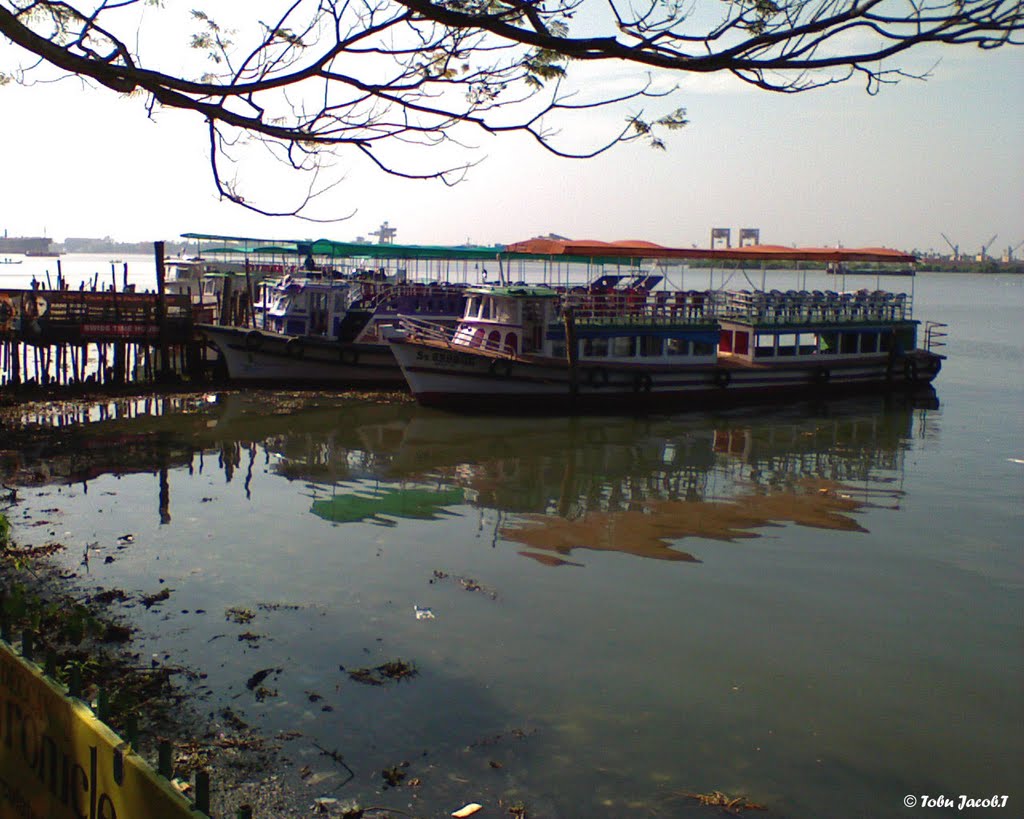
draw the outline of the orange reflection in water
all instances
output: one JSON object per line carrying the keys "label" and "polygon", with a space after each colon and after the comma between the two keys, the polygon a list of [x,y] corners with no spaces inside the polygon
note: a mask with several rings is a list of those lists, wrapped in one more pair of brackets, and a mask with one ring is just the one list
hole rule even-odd
{"label": "orange reflection in water", "polygon": [[785,491],[771,491],[746,494],[729,501],[677,500],[646,500],[639,509],[624,511],[589,511],[574,519],[538,514],[522,515],[499,531],[503,538],[543,551],[539,553],[519,552],[545,565],[560,565],[564,562],[555,556],[546,561],[544,551],[566,556],[576,549],[617,552],[653,559],[688,562],[701,562],[691,554],[674,548],[672,542],[688,537],[727,541],[761,536],[755,529],[789,523],[828,530],[862,532],[868,531],[849,515],[865,505],[846,494],[848,487],[835,481],[807,478]]}

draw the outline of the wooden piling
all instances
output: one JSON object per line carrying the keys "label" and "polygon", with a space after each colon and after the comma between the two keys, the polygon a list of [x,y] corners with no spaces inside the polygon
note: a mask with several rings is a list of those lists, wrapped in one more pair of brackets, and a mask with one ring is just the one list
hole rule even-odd
{"label": "wooden piling", "polygon": [[165,243],[157,240],[154,244],[158,300],[157,315],[159,330],[160,356],[161,365],[160,378],[165,381],[170,379],[170,363],[166,328],[167,310],[165,286],[165,270],[164,257]]}
{"label": "wooden piling", "polygon": [[563,319],[565,330],[566,355],[569,373],[569,383],[570,395],[575,396],[578,392],[577,347],[573,308],[565,307],[563,314]]}

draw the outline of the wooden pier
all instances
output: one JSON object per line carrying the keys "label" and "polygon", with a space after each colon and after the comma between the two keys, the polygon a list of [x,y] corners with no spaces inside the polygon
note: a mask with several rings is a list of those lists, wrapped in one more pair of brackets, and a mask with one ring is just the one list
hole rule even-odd
{"label": "wooden pier", "polygon": [[124,384],[172,377],[174,373],[196,373],[202,370],[201,346],[193,334],[192,304],[188,296],[157,293],[137,293],[130,289],[121,292],[34,288],[29,290],[0,290],[0,386],[70,386],[78,384]]}

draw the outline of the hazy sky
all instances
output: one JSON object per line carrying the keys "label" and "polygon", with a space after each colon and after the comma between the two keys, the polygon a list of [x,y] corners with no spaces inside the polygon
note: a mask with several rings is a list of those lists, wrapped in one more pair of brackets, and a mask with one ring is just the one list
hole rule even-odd
{"label": "hazy sky", "polygon": [[[86,87],[75,80],[30,87],[0,85],[0,145],[3,161],[0,231],[10,235],[109,236],[123,240],[171,239],[186,231],[289,238],[322,236],[344,240],[367,234],[385,220],[398,227],[398,241],[407,243],[510,242],[553,231],[577,239],[645,239],[675,246],[707,246],[710,227],[759,227],[764,243],[869,245],[947,251],[941,232],[972,254],[997,233],[990,251],[995,256],[1024,239],[1024,54],[1021,49],[990,52],[961,48],[916,54],[908,67],[918,70],[942,58],[927,83],[907,80],[872,97],[859,82],[798,95],[769,94],[724,77],[681,78],[674,104],[685,107],[692,124],[666,138],[667,152],[634,143],[587,161],[557,159],[521,137],[477,137],[488,158],[457,186],[399,180],[339,156],[346,179],[323,198],[319,211],[351,219],[328,225],[262,217],[216,199],[206,153],[206,131],[198,115],[166,110],[147,120],[144,99]],[[283,183],[280,203],[268,198],[280,170],[251,165],[247,182],[264,180],[262,205],[286,208],[293,202]],[[576,136],[622,121],[620,112],[575,121]],[[630,79],[628,69],[604,68],[604,81]]]}

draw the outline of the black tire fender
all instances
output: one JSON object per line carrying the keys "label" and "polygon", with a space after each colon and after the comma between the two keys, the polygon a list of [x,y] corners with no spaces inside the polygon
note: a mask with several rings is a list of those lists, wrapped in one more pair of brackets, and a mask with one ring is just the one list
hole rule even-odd
{"label": "black tire fender", "polygon": [[908,358],[904,362],[904,374],[905,378],[908,383],[916,383],[919,377],[917,363],[913,360]]}
{"label": "black tire fender", "polygon": [[608,386],[609,380],[608,370],[603,367],[598,367],[588,371],[587,383],[593,388],[597,389]]}
{"label": "black tire fender", "polygon": [[252,352],[257,352],[262,348],[264,341],[264,335],[256,330],[251,330],[245,335],[244,344],[246,350]]}
{"label": "black tire fender", "polygon": [[511,373],[512,366],[511,362],[503,359],[495,358],[488,364],[488,372],[491,376],[504,378],[508,378]]}
{"label": "black tire fender", "polygon": [[653,386],[653,382],[649,373],[639,373],[634,376],[633,385],[634,391],[647,393],[651,392]]}

